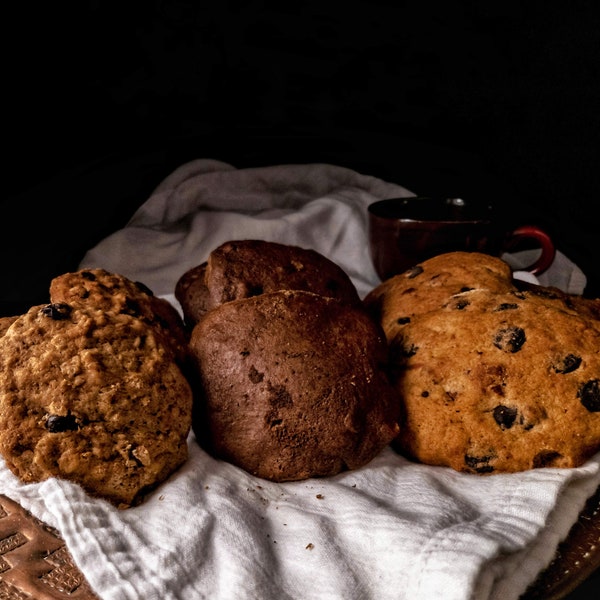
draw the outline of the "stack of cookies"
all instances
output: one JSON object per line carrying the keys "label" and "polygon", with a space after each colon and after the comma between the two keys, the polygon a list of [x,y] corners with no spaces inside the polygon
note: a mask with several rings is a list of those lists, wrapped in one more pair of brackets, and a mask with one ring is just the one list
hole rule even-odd
{"label": "stack of cookies", "polygon": [[64,478],[80,484],[88,493],[105,499],[122,508],[139,503],[145,494],[171,475],[187,459],[187,437],[191,427],[192,390],[185,372],[187,364],[187,334],[178,312],[165,300],[154,296],[150,290],[122,276],[98,268],[60,275],[50,283],[50,303],[33,307],[23,315],[3,319],[0,325],[0,452],[9,468],[25,482],[38,482],[50,477]]}
{"label": "stack of cookies", "polygon": [[366,307],[383,328],[389,344],[393,383],[402,399],[403,412],[400,433],[393,444],[400,452],[423,463],[448,466],[459,471],[474,473],[514,472],[539,467],[577,467],[600,449],[600,301],[569,295],[557,289],[514,282],[509,266],[501,259],[477,253],[455,252],[437,256],[378,285],[364,300]]}
{"label": "stack of cookies", "polygon": [[368,316],[348,275],[337,265],[317,252],[299,247],[257,240],[239,240],[225,243],[212,252],[207,261],[181,274],[175,291],[191,333],[190,350],[200,396],[194,412],[193,427],[200,444],[214,456],[230,462],[263,479],[282,481],[328,476],[367,464],[397,435],[399,407],[397,395],[386,377],[387,347],[381,327]]}

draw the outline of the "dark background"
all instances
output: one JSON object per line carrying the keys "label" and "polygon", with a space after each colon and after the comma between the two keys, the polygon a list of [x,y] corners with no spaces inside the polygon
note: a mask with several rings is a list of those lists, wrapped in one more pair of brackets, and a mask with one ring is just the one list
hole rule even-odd
{"label": "dark background", "polygon": [[114,229],[119,228],[165,176],[185,161],[201,157],[222,159],[239,167],[297,162],[329,161],[402,184],[419,195],[437,193],[490,199],[549,230],[561,251],[578,264],[589,278],[586,295],[600,296],[596,210],[599,172],[596,165],[600,140],[600,11],[596,2],[491,1],[421,2],[350,1],[343,4],[309,0],[298,5],[284,2],[163,0],[126,2],[82,0],[76,3],[43,3],[7,9],[3,23],[4,187],[0,202],[2,229],[1,314],[12,314],[46,299],[49,278],[76,266],[85,251]]}
{"label": "dark background", "polygon": [[376,0],[339,3],[316,2],[151,0],[125,2],[81,0],[2,7],[3,188],[0,203],[0,316],[20,313],[32,305],[46,301],[50,278],[76,267],[86,250],[123,224],[162,179],[183,162],[197,158],[218,158],[239,167],[301,162],[331,162],[394,181],[419,194],[448,194],[490,199],[549,230],[561,251],[575,261],[589,277],[585,295],[600,297],[597,198],[599,189],[600,111],[600,12],[597,1],[510,1],[387,2]]}

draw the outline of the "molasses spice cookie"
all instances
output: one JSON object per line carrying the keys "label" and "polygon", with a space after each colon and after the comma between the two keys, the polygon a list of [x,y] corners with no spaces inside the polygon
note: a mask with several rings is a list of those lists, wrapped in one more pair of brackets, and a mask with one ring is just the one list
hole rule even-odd
{"label": "molasses spice cookie", "polygon": [[205,312],[225,302],[280,290],[301,290],[339,299],[354,306],[362,305],[357,290],[346,272],[338,265],[317,251],[286,244],[251,239],[228,241],[216,248],[210,253],[207,262],[194,267],[182,275],[176,285],[175,295],[182,307],[187,324],[192,327]]}
{"label": "molasses spice cookie", "polygon": [[121,508],[140,502],[145,492],[155,487],[177,469],[187,458],[186,439],[191,426],[192,394],[189,384],[154,328],[142,320],[130,315],[103,311],[89,306],[75,308],[63,302],[33,307],[17,319],[0,339],[0,453],[13,473],[25,482],[38,482],[50,477],[67,479],[80,484],[89,494],[105,498]]}
{"label": "molasses spice cookie", "polygon": [[193,329],[190,344],[204,395],[194,416],[194,428],[201,443],[216,456],[237,465],[254,475],[274,481],[297,480],[311,477],[328,476],[364,465],[377,455],[398,433],[399,400],[386,375],[387,347],[381,330],[363,311],[337,300],[309,292],[285,290],[227,302],[208,312]]}

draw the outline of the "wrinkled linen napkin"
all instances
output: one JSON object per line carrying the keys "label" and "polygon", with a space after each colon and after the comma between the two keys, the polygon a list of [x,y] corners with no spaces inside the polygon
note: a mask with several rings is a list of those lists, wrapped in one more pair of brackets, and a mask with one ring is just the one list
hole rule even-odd
{"label": "wrinkled linen napkin", "polygon": [[[170,600],[401,599],[420,600],[517,599],[554,556],[557,547],[600,482],[600,454],[573,470],[539,469],[521,473],[478,476],[412,463],[388,448],[365,467],[328,478],[278,484],[258,479],[231,465],[211,458],[198,446],[192,433],[189,438],[189,461],[137,507],[121,511],[82,492],[76,485],[53,479],[38,484],[22,485],[0,461],[0,490],[59,531],[89,583],[102,599]],[[314,248],[337,262],[347,271],[363,296],[379,282],[368,257],[366,205],[379,198],[414,195],[403,187],[330,164],[289,165],[244,169],[204,158],[181,166],[159,185],[126,226],[90,249],[80,266],[108,268],[142,282],[177,305],[173,295],[175,282],[185,270],[205,260],[212,248],[229,239],[257,238]],[[574,288],[585,284],[584,274],[560,252],[550,270],[539,278],[543,284]],[[522,257],[512,256],[517,266]]]}

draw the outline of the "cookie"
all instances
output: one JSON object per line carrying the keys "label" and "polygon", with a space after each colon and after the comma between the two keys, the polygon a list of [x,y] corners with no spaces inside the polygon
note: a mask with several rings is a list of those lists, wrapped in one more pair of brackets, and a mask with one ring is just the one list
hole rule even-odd
{"label": "cookie", "polygon": [[0,337],[2,337],[15,320],[19,317],[17,316],[6,316],[4,317],[0,317]]}
{"label": "cookie", "polygon": [[107,312],[132,315],[144,320],[153,327],[171,350],[178,361],[183,364],[187,361],[187,348],[188,336],[182,318],[174,307],[166,299],[155,296],[151,290],[142,283],[133,281],[122,275],[99,268],[95,269],[85,269],[59,275],[50,281],[50,303],[65,303],[75,307],[89,306]]}
{"label": "cookie", "polygon": [[202,390],[202,400],[198,403],[193,425],[201,444],[214,456],[232,463],[259,477],[276,482],[334,475],[344,470],[357,468],[369,462],[398,434],[399,401],[386,375],[387,346],[382,331],[363,311],[335,299],[304,291],[282,290],[224,303],[211,310],[201,319],[192,332],[190,346]]}
{"label": "cookie", "polygon": [[[472,260],[478,256],[451,253],[423,263],[421,272],[408,283],[406,274],[400,278],[401,286],[386,285],[372,294],[385,317],[382,323],[389,344],[392,382],[402,399],[403,412],[398,436],[392,444],[402,454],[425,464],[448,466],[458,471],[483,474],[514,472],[543,467],[578,467],[600,449],[600,322],[596,317],[600,302],[570,295],[555,289],[513,282],[509,271],[502,279],[503,261],[496,258],[497,268],[481,271],[475,280]],[[446,282],[443,292],[433,284],[438,266]]]}
{"label": "cookie", "polygon": [[207,262],[204,262],[184,272],[179,278],[176,283],[174,294],[180,304],[186,325],[190,331],[197,322],[210,308],[210,299],[206,279]]}
{"label": "cookie", "polygon": [[501,292],[513,289],[511,268],[507,263],[495,257],[475,252],[453,252],[436,256],[402,273],[385,280],[365,296],[364,305],[376,320],[382,324],[387,336],[391,337],[401,325],[415,315],[440,307],[452,297],[474,290],[495,290]]}
{"label": "cookie", "polygon": [[172,474],[187,458],[187,436],[191,427],[192,395],[190,385],[153,326],[141,319],[121,312],[106,312],[99,308],[56,303],[34,307],[16,319],[0,340],[0,452],[10,470],[25,482],[37,482],[53,477],[67,479],[79,484],[90,494],[104,498],[121,508],[139,503],[144,495]]}
{"label": "cookie", "polygon": [[260,240],[237,240],[224,243],[211,252],[206,263],[193,268],[182,275],[176,286],[175,295],[182,307],[186,322],[192,327],[205,312],[226,302],[279,290],[301,290],[339,299],[354,306],[362,306],[356,288],[344,270],[325,256],[311,249]]}

